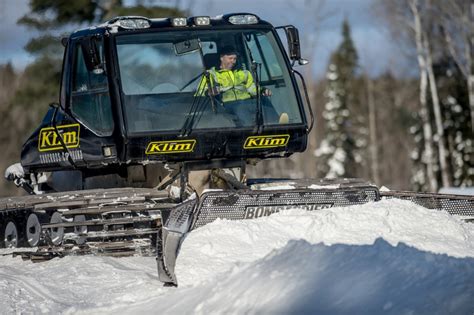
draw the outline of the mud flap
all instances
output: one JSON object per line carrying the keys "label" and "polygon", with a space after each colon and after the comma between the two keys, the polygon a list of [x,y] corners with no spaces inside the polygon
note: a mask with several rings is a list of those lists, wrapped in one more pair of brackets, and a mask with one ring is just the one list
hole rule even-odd
{"label": "mud flap", "polygon": [[240,190],[236,192],[228,191],[210,191],[203,194],[199,201],[195,200],[188,201],[172,210],[162,229],[161,241],[158,245],[157,256],[159,279],[167,285],[178,285],[174,270],[180,245],[185,237],[186,233],[212,222],[217,219],[239,220],[252,219],[270,215],[283,210],[297,208],[312,211],[327,208],[355,205],[380,200],[378,188],[368,185],[354,187],[321,188],[315,189],[308,188],[279,190]]}

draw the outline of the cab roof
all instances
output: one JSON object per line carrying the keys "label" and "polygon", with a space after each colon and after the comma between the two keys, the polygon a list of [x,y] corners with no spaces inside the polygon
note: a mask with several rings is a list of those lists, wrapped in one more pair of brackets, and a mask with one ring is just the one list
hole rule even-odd
{"label": "cab roof", "polygon": [[[84,36],[92,34],[104,34],[105,32],[116,33],[124,33],[132,30],[149,29],[161,29],[166,28],[181,29],[185,30],[211,28],[214,26],[222,26],[237,27],[259,25],[271,26],[271,24],[259,18],[257,15],[249,13],[228,13],[230,14],[221,15],[213,17],[203,16],[182,17],[174,18],[150,18],[139,16],[119,16],[112,19],[101,24],[78,30],[73,32],[70,37],[72,38]],[[242,23],[236,24],[229,21],[234,17],[240,17],[243,16],[255,17],[250,19],[253,23]],[[197,25],[196,22],[198,18],[208,19],[208,24]],[[185,20],[185,25],[175,25],[173,20],[177,20],[178,18],[183,24]],[[135,20],[139,23],[135,23],[137,27],[124,27],[124,24],[133,25]],[[146,28],[142,26],[147,25]]]}

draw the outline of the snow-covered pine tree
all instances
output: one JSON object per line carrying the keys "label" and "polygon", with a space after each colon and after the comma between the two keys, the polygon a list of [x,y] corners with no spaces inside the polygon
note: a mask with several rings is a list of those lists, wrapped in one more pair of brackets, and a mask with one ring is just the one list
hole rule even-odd
{"label": "snow-covered pine tree", "polygon": [[[440,56],[433,65],[435,74],[439,79],[437,84],[442,114],[444,118],[443,123],[444,133],[446,137],[448,153],[447,160],[449,168],[449,173],[452,174],[452,184],[457,187],[460,186],[470,186],[474,185],[474,163],[472,157],[474,154],[473,147],[474,149],[473,137],[470,125],[470,111],[465,79],[460,72],[459,67],[455,64],[450,56],[446,54]],[[426,140],[422,133],[420,115],[418,112],[416,122],[410,130],[417,145],[412,152],[412,158],[414,163],[413,170],[412,184],[416,190],[430,190],[424,170],[427,160],[427,156],[425,148],[423,144]],[[439,167],[435,167],[435,175],[439,185],[441,185]],[[438,165],[438,160],[435,159],[433,164]],[[432,112],[427,115],[433,116]]]}
{"label": "snow-covered pine tree", "polygon": [[326,76],[327,80],[327,87],[325,93],[327,100],[323,113],[323,117],[325,122],[325,136],[323,140],[315,151],[318,162],[317,168],[318,176],[331,178],[342,177],[354,177],[356,172],[357,164],[355,157],[356,147],[356,143],[351,130],[351,120],[350,105],[355,99],[353,88],[353,84],[355,79],[358,57],[355,47],[350,34],[350,27],[346,19],[342,26],[342,33],[343,39],[341,44],[332,55]]}
{"label": "snow-covered pine tree", "polygon": [[449,152],[448,161],[453,179],[452,184],[457,187],[462,186],[474,186],[474,137],[470,123],[469,95],[465,87],[467,83],[458,66],[450,56],[447,55],[433,66],[436,74],[439,77],[438,84],[443,115],[445,118],[443,126],[447,141],[447,147]]}

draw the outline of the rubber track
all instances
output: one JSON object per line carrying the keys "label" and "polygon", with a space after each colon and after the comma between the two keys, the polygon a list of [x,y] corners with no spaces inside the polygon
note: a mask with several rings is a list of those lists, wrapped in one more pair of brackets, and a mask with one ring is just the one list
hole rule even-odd
{"label": "rubber track", "polygon": [[[40,195],[0,198],[0,227],[13,218],[18,224],[19,229],[25,229],[27,218],[32,212],[49,220],[42,223],[42,244],[47,246],[40,247],[36,253],[22,252],[23,256],[39,261],[71,254],[107,254],[115,256],[131,255],[135,253],[154,252],[157,232],[161,227],[161,210],[173,208],[177,204],[169,198],[167,192],[143,188],[114,188],[64,192]],[[64,245],[54,246],[50,240],[48,231],[53,228],[65,228],[65,234],[64,240],[68,242],[75,241],[81,238],[87,240],[87,244],[71,249],[65,249]],[[56,211],[60,212],[63,218],[63,223],[50,224],[49,217]],[[93,229],[85,233],[73,233],[76,227],[86,227]],[[73,218],[77,215],[84,215],[87,219],[82,222],[74,222]],[[132,246],[134,240],[148,242],[146,246]],[[25,232],[20,232],[20,237],[25,238]],[[89,242],[95,246],[89,246]]]}

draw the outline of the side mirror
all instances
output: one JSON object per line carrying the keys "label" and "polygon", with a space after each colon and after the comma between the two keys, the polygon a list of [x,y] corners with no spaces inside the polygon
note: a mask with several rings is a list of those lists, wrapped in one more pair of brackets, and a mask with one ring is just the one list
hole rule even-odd
{"label": "side mirror", "polygon": [[289,56],[291,60],[299,61],[301,58],[301,51],[299,37],[299,33],[297,28],[293,26],[289,26],[285,28],[285,29],[287,37],[289,50]]}
{"label": "side mirror", "polygon": [[295,26],[291,25],[287,25],[285,26],[279,26],[275,28],[278,29],[284,29],[287,38],[289,57],[293,62],[293,64],[297,61],[299,65],[304,65],[309,63],[309,61],[301,58],[301,50],[299,36],[299,32],[297,28]]}

